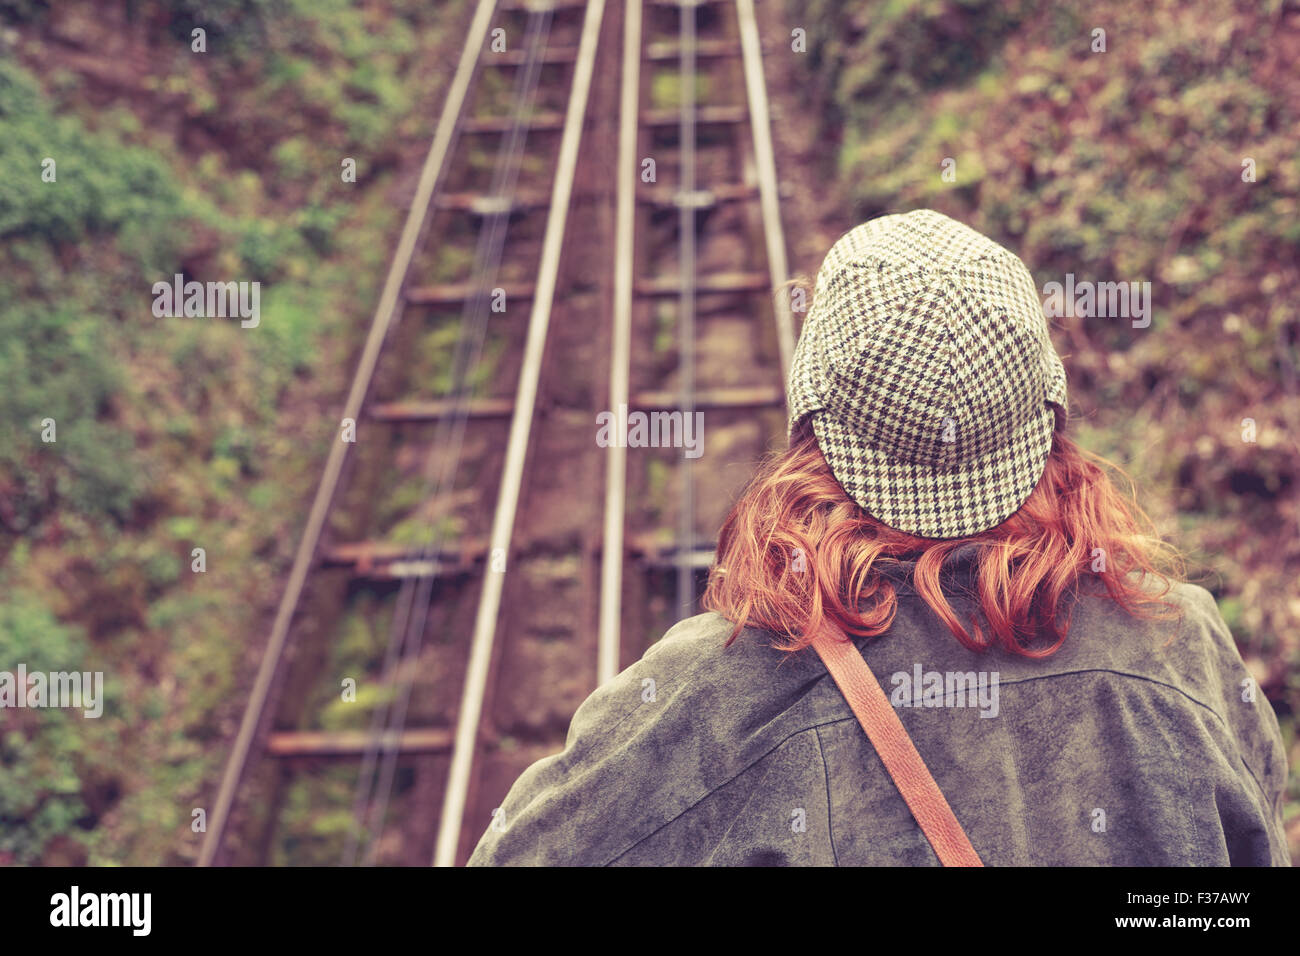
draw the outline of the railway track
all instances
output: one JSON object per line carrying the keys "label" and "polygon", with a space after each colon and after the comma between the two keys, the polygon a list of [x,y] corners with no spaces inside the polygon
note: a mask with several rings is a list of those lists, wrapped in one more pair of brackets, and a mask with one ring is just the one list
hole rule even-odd
{"label": "railway track", "polygon": [[[795,340],[792,317],[780,289],[787,271],[754,0],[478,1],[340,417],[340,438],[331,447],[210,816],[199,863],[455,864],[465,861],[514,777],[537,758],[558,751],[576,705],[694,607],[722,512],[758,457],[784,428],[784,380]],[[644,448],[625,435],[599,442],[599,414],[659,416],[679,429],[674,447]],[[708,471],[681,444],[707,414]]]}

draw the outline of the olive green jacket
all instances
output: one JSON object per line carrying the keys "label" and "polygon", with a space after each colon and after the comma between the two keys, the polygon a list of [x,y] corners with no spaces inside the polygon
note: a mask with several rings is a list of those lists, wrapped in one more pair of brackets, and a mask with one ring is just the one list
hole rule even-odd
{"label": "olive green jacket", "polygon": [[[1280,820],[1287,765],[1275,713],[1253,683],[1211,595],[1199,586],[1178,583],[1171,595],[1185,611],[1180,623],[1136,620],[1104,597],[1080,597],[1065,644],[1052,657],[1036,660],[998,650],[981,654],[964,649],[900,576],[897,618],[885,635],[856,641],[985,865],[1290,865]],[[572,720],[564,751],[533,764],[514,784],[469,865],[937,865],[938,861],[835,684],[812,649],[791,655],[772,649],[773,634],[748,629],[728,648],[730,623],[711,612],[681,621],[632,666],[590,695]]]}

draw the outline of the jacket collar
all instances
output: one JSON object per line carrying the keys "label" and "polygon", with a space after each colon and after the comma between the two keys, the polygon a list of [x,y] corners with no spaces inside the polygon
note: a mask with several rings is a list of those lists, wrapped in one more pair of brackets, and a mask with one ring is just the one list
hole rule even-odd
{"label": "jacket collar", "polygon": [[[970,542],[963,545],[948,555],[940,572],[940,579],[946,592],[949,588],[960,590],[970,587],[976,572],[980,546],[976,543]],[[915,593],[912,583],[912,577],[917,561],[913,558],[901,559],[878,559],[875,568],[890,579],[904,593]]]}

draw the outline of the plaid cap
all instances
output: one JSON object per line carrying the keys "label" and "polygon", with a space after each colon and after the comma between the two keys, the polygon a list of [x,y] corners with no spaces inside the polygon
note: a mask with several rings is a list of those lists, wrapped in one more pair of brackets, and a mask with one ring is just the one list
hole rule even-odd
{"label": "plaid cap", "polygon": [[1051,447],[1056,405],[1063,416],[1067,408],[1065,369],[1051,343],[1040,297],[1028,269],[1013,253],[967,226],[930,209],[885,216],[858,225],[835,243],[823,263],[789,374],[790,428],[809,415],[820,449],[843,490],[873,517],[896,529],[925,538],[962,538],[992,528],[1015,512],[1038,484]]}

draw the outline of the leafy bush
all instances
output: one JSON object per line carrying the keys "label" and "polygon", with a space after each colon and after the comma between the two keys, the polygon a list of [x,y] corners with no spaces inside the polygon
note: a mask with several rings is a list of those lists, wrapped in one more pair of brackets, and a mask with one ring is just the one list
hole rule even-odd
{"label": "leafy bush", "polygon": [[[81,797],[82,775],[96,749],[98,719],[86,718],[81,711],[50,707],[7,711],[0,742],[0,863],[39,864],[48,845],[58,837],[80,843],[89,824],[86,806]],[[36,595],[19,590],[9,592],[0,606],[0,659],[3,669],[13,672],[21,662],[29,672],[86,671],[88,647],[79,630],[59,623]]]}

